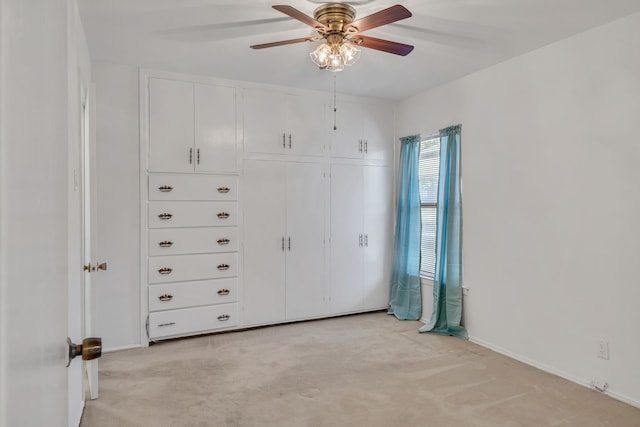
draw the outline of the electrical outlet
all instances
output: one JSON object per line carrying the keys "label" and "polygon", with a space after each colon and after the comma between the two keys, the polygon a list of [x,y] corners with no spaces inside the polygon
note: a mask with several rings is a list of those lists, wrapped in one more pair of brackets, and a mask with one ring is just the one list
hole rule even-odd
{"label": "electrical outlet", "polygon": [[598,350],[597,357],[605,360],[609,360],[609,345],[608,341],[600,340],[598,344]]}

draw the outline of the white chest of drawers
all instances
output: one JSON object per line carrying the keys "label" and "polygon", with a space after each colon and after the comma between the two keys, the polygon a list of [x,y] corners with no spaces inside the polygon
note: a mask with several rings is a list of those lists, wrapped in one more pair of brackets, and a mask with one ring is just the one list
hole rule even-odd
{"label": "white chest of drawers", "polygon": [[238,205],[238,177],[232,175],[168,174],[149,174],[148,179],[147,224],[147,248],[148,334],[151,341],[233,328],[238,325]]}

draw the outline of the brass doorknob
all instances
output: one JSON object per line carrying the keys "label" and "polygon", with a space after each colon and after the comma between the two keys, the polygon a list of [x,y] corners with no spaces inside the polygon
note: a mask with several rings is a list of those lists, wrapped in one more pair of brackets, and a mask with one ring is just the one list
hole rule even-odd
{"label": "brass doorknob", "polygon": [[106,271],[107,269],[107,263],[105,262],[103,263],[101,263],[97,265],[97,269],[100,270]]}
{"label": "brass doorknob", "polygon": [[68,347],[69,347],[67,368],[69,366],[72,360],[77,356],[81,355],[83,360],[92,360],[101,357],[102,353],[102,339],[98,337],[92,337],[83,339],[82,344],[74,344],[69,337],[67,339]]}

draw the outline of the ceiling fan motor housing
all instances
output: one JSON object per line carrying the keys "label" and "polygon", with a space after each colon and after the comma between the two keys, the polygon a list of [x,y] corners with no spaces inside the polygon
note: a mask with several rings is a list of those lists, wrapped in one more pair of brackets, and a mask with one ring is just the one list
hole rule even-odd
{"label": "ceiling fan motor housing", "polygon": [[319,7],[314,12],[314,16],[315,20],[325,25],[328,29],[319,30],[320,34],[326,35],[339,34],[343,36],[348,33],[358,31],[354,28],[349,26],[354,20],[356,12],[354,8],[349,5],[338,3],[330,3]]}

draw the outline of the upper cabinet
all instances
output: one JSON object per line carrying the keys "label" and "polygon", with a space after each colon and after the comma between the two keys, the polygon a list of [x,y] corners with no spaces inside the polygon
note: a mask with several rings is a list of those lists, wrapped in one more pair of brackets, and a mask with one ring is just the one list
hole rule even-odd
{"label": "upper cabinet", "polygon": [[237,128],[236,119],[236,89],[232,87],[194,83],[155,78],[149,78],[149,136],[148,169],[152,172],[236,172],[236,155]]}
{"label": "upper cabinet", "polygon": [[329,134],[326,116],[326,103],[324,98],[320,96],[314,96],[291,94],[278,91],[256,88],[246,88],[244,92],[244,151],[250,153],[285,154],[319,156],[323,154],[327,138]]}
{"label": "upper cabinet", "polygon": [[335,129],[332,133],[331,157],[335,157],[389,161],[393,161],[393,140],[394,136],[393,113],[392,109],[388,104],[365,103],[346,100],[338,100],[335,111]]}

